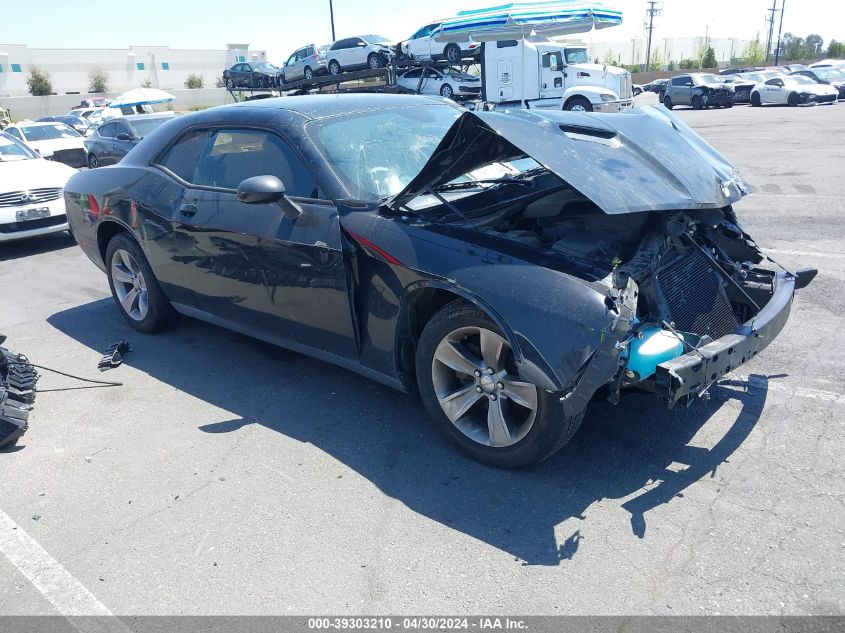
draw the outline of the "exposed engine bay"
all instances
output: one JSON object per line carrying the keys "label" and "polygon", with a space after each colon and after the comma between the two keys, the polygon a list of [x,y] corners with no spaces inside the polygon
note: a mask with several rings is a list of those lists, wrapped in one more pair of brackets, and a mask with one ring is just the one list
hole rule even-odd
{"label": "exposed engine bay", "polygon": [[486,218],[477,228],[546,252],[550,259],[576,264],[585,280],[606,285],[609,300],[618,306],[633,294],[635,308],[616,384],[621,387],[641,384],[655,375],[656,366],[736,331],[739,326],[752,320],[768,303],[774,292],[774,271],[759,266],[766,259],[752,239],[740,227],[732,208],[608,215],[568,187],[516,208],[501,210]]}

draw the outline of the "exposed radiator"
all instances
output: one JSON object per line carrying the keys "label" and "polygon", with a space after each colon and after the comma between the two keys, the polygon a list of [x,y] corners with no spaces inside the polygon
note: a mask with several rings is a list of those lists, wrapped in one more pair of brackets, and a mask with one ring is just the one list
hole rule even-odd
{"label": "exposed radiator", "polygon": [[674,323],[677,330],[702,335],[708,335],[715,340],[735,330],[739,325],[725,290],[722,278],[705,255],[696,250],[663,267],[657,274],[657,286],[663,297],[669,318]]}

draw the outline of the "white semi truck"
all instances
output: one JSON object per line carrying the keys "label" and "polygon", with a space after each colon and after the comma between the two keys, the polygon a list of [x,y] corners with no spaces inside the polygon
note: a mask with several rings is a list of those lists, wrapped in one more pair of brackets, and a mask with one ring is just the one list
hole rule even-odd
{"label": "white semi truck", "polygon": [[515,39],[484,42],[482,52],[482,100],[489,103],[528,108],[545,108],[577,111],[618,112],[631,108],[633,104],[631,74],[622,68],[591,63],[587,48],[582,45],[573,45],[549,40]]}

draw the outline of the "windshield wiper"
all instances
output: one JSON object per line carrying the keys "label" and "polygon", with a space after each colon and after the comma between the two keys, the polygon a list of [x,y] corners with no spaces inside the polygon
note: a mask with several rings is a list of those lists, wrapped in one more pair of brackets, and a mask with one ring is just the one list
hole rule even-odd
{"label": "windshield wiper", "polygon": [[447,191],[463,189],[475,187],[482,184],[516,184],[524,186],[531,184],[525,180],[513,177],[501,178],[483,179],[446,183],[433,187],[431,191]]}

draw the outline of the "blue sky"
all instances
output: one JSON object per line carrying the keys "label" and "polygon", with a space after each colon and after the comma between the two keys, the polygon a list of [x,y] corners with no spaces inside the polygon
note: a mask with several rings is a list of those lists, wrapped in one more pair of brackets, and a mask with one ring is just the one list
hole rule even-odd
{"label": "blue sky", "polygon": [[[0,42],[50,48],[124,48],[130,45],[167,45],[173,48],[225,48],[226,43],[249,43],[252,48],[268,50],[269,60],[278,63],[300,45],[313,41],[331,41],[328,0],[246,0],[242,2],[215,0],[145,0],[130,2],[83,4],[80,12],[71,8],[67,0],[36,0],[27,6],[38,11],[27,20],[3,18],[0,22]],[[375,33],[402,40],[430,19],[453,16],[458,10],[497,5],[497,0],[334,0],[337,37],[352,34]],[[757,31],[765,41],[764,17],[773,0],[663,0],[663,16],[657,19],[655,37],[689,37],[703,34],[707,25],[710,36],[752,38]],[[828,39],[845,40],[845,0],[788,0],[782,29],[801,35],[816,32]],[[646,0],[604,0],[623,11],[623,25],[592,34],[593,41],[619,41],[641,36]],[[29,33],[24,25],[33,25]]]}

